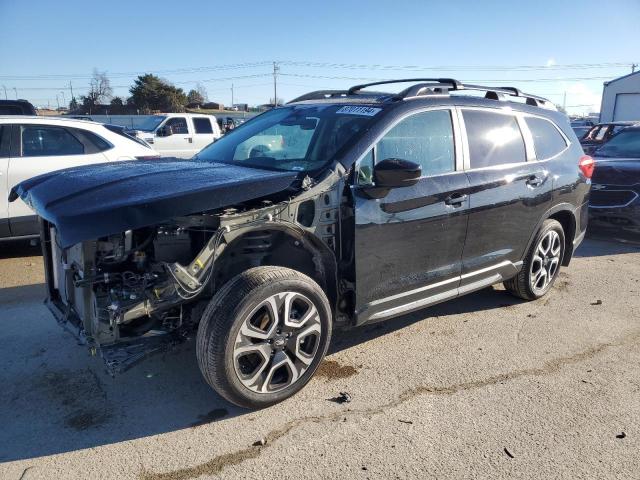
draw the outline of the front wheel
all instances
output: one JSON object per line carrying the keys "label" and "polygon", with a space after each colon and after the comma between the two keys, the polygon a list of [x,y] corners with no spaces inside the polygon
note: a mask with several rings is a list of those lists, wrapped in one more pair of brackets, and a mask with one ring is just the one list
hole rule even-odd
{"label": "front wheel", "polygon": [[297,393],[311,378],[326,353],[331,336],[332,327],[331,310],[326,296],[318,284],[306,275],[288,268],[265,266],[250,269],[233,278],[216,294],[203,314],[197,335],[197,357],[201,371],[207,382],[223,397],[236,405],[247,408],[262,408],[281,401]]}
{"label": "front wheel", "polygon": [[563,227],[558,221],[551,219],[546,219],[543,224],[524,261],[522,268],[516,277],[504,282],[505,288],[515,296],[528,300],[532,300],[542,297],[550,290],[558,275],[565,249],[565,239]]}

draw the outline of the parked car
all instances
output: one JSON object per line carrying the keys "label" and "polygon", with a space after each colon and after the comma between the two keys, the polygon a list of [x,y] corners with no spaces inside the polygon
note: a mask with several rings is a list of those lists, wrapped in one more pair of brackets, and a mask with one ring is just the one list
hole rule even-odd
{"label": "parked car", "polygon": [[[23,182],[13,189],[12,198],[24,198],[43,218],[42,237],[50,311],[100,351],[110,372],[125,370],[146,354],[162,351],[198,330],[196,354],[205,380],[225,398],[242,407],[265,407],[293,395],[307,383],[323,359],[334,331],[392,318],[502,282],[513,295],[530,301],[545,296],[583,238],[587,223],[587,204],[593,160],[584,153],[566,118],[549,101],[508,88],[466,86],[453,79],[423,79],[399,93],[374,93],[366,89],[408,80],[373,83],[339,91],[313,92],[256,117],[203,150],[193,161],[170,160],[84,167],[64,174],[48,174]],[[464,94],[469,89],[485,93],[485,98]],[[279,137],[276,149],[269,143]]]}
{"label": "parked car", "polygon": [[590,202],[590,217],[591,225],[594,229],[613,232],[628,233],[633,238],[640,241],[640,125],[625,128],[594,152],[595,166]]}
{"label": "parked car", "polygon": [[591,127],[585,126],[571,126],[572,129],[576,135],[578,139],[582,139],[591,129]]}
{"label": "parked car", "polygon": [[29,178],[48,172],[82,165],[136,159],[147,159],[158,157],[158,154],[142,141],[125,133],[122,127],[83,121],[48,117],[31,117],[1,116],[0,121],[0,239],[4,239],[37,235],[39,231],[38,219],[32,210],[21,199],[11,203],[7,201],[9,187]]}
{"label": "parked car", "polygon": [[595,122],[588,118],[577,118],[579,119],[574,119],[570,121],[571,125],[571,127],[583,127],[585,126],[590,127],[594,126]]}
{"label": "parked car", "polygon": [[38,115],[34,107],[31,103],[26,100],[18,100],[0,100],[0,116],[11,115],[29,115],[33,116]]}
{"label": "parked car", "polygon": [[191,158],[205,147],[221,137],[221,132],[214,115],[182,113],[169,113],[151,116],[143,123],[132,130],[135,135],[151,145],[161,156],[166,157]]}
{"label": "parked car", "polygon": [[637,122],[622,121],[617,122],[601,123],[591,128],[580,140],[582,146],[585,153],[590,154],[597,148],[611,139],[612,136],[616,134],[621,130],[636,123]]}

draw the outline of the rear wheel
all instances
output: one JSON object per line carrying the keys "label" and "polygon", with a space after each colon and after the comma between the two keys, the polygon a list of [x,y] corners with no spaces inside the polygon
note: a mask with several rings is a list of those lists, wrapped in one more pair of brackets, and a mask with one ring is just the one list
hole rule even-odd
{"label": "rear wheel", "polygon": [[565,238],[562,226],[558,221],[551,219],[546,219],[543,224],[524,261],[522,268],[517,276],[504,283],[505,288],[514,295],[527,300],[532,300],[542,297],[550,290],[558,275],[564,254],[565,246]]}
{"label": "rear wheel", "polygon": [[232,279],[216,294],[203,314],[197,336],[197,355],[200,368],[207,382],[223,397],[239,406],[249,408],[262,408],[281,401],[295,394],[309,381],[325,354],[331,337],[331,311],[325,293],[311,278],[294,270],[278,267],[256,267],[248,270]]}

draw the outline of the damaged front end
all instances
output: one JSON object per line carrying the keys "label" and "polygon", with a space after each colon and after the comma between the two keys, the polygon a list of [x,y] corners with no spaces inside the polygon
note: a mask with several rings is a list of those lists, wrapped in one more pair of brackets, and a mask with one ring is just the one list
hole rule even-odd
{"label": "damaged front end", "polygon": [[339,245],[339,209],[342,184],[337,175],[333,174],[315,188],[301,188],[302,193],[279,203],[263,199],[209,212],[176,217],[158,224],[80,242],[62,249],[56,226],[42,219],[42,242],[48,289],[47,305],[58,321],[90,348],[91,352],[102,356],[110,374],[123,372],[151,354],[163,352],[184,341],[192,335],[209,300],[226,281],[245,269],[265,264],[289,266],[305,271],[320,282],[330,292],[336,288],[336,256]]}

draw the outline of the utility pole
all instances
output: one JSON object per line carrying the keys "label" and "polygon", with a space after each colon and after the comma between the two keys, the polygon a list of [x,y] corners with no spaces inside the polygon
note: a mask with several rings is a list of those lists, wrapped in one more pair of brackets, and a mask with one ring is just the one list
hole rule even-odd
{"label": "utility pole", "polygon": [[234,86],[232,82],[231,87],[231,106],[233,109],[234,103]]}
{"label": "utility pole", "polygon": [[64,91],[59,92],[62,94],[63,100],[63,106],[67,107],[65,106],[67,106],[66,100],[66,97]]}
{"label": "utility pole", "polygon": [[59,98],[57,94],[56,95],[56,99],[58,111],[60,109]]}
{"label": "utility pole", "polygon": [[563,109],[566,114],[566,91],[564,91],[563,100]]}
{"label": "utility pole", "polygon": [[6,86],[2,85],[3,89],[4,89],[5,99],[6,100],[8,100],[7,93],[7,91]]}
{"label": "utility pole", "polygon": [[17,88],[15,87],[13,87],[14,93],[15,91],[16,101],[18,98]]}
{"label": "utility pole", "polygon": [[72,85],[71,81],[69,81],[69,86],[71,95],[71,99],[74,100],[74,97]]}
{"label": "utility pole", "polygon": [[273,69],[274,89],[274,109],[277,105],[277,73],[279,72],[279,68],[277,64],[274,60],[273,65]]}

